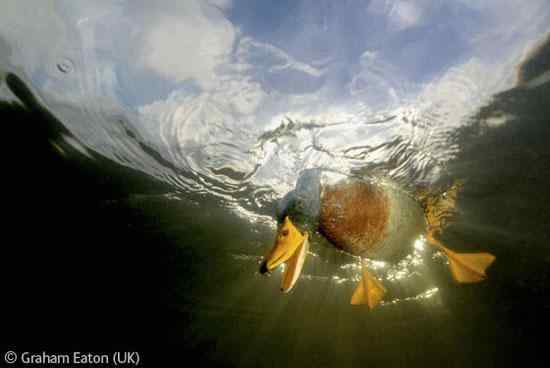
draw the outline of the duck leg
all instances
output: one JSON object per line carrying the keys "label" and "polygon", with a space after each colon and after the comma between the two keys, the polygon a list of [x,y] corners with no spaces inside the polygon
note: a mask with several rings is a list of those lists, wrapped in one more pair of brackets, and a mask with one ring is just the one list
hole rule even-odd
{"label": "duck leg", "polygon": [[350,304],[355,305],[367,304],[370,310],[372,309],[380,303],[386,291],[385,287],[374,277],[370,274],[366,268],[363,268],[363,273],[362,278],[356,288],[351,298]]}
{"label": "duck leg", "polygon": [[433,232],[428,232],[427,241],[445,253],[449,261],[452,275],[457,282],[464,283],[473,283],[483,281],[487,276],[485,272],[487,268],[491,265],[496,258],[494,255],[485,252],[475,253],[460,253],[452,251],[446,247],[434,237]]}
{"label": "duck leg", "polygon": [[428,224],[428,228],[427,241],[445,253],[449,261],[452,275],[457,282],[464,283],[473,283],[482,281],[487,277],[485,271],[495,260],[495,256],[489,253],[460,253],[452,251],[443,245],[440,241],[435,238],[435,234],[441,232],[447,225],[450,218],[454,215],[457,196],[463,185],[462,181],[455,181],[453,185],[444,193],[437,195],[432,195],[426,194],[420,198],[424,208],[426,220]]}

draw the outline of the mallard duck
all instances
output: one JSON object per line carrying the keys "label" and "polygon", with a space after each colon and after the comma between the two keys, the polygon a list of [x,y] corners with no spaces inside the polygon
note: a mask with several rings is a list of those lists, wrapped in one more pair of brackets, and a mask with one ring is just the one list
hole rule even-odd
{"label": "mallard duck", "polygon": [[[472,283],[486,279],[486,270],[496,258],[490,253],[458,253],[450,250],[436,238],[452,211],[459,184],[455,185],[442,195],[435,196],[424,193],[414,197],[388,180],[359,179],[316,169],[304,171],[297,181],[295,189],[291,191],[279,202],[277,211],[278,225],[276,238],[273,246],[260,266],[260,273],[267,273],[286,263],[281,289],[284,293],[290,291],[298,279],[308,253],[311,234],[317,231],[335,247],[353,255],[377,260],[394,261],[406,255],[410,244],[422,234],[426,234],[426,241],[440,250],[447,256],[453,278],[460,283]],[[381,302],[386,291],[383,285],[364,268],[362,278],[351,297],[350,304],[365,304],[372,309]]]}

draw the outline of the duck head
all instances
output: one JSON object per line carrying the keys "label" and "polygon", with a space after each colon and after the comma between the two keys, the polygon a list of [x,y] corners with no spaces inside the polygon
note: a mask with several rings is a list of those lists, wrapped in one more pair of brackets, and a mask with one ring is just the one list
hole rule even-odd
{"label": "duck head", "polygon": [[303,244],[306,236],[300,232],[288,216],[286,216],[282,224],[278,228],[277,234],[275,240],[274,245],[266,257],[260,268],[260,272],[263,274],[271,271],[290,259],[296,252],[299,246]]}

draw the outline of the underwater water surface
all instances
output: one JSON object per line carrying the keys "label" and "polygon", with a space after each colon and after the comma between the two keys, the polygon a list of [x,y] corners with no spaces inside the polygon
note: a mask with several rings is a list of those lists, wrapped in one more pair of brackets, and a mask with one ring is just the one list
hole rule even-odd
{"label": "underwater water surface", "polygon": [[[0,108],[3,126],[5,224],[5,299],[3,350],[52,351],[132,349],[140,352],[147,366],[174,359],[179,363],[197,360],[207,366],[316,366],[509,366],[527,362],[542,364],[547,361],[543,332],[549,327],[550,235],[550,108],[549,5],[543,0],[519,4],[514,1],[298,1],[294,2],[212,1],[115,1],[74,2],[53,1],[7,1],[0,5]],[[411,253],[398,263],[368,263],[390,292],[375,310],[349,305],[349,299],[361,275],[360,261],[323,243],[313,243],[301,277],[289,295],[279,292],[281,272],[265,277],[257,271],[275,236],[275,207],[304,171],[316,167],[347,175],[390,178],[410,194],[420,187],[436,190],[462,179],[455,218],[441,236],[446,244],[459,251],[487,251],[498,257],[483,284],[459,285],[452,280],[444,257],[421,241],[407,245]]]}

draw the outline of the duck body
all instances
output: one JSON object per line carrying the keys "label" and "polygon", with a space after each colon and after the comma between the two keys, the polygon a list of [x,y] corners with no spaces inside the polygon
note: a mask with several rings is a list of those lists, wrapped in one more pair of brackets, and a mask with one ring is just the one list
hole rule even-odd
{"label": "duck body", "polygon": [[[267,273],[283,264],[287,264],[280,289],[285,292],[290,291],[298,280],[308,253],[310,234],[319,234],[335,247],[353,255],[390,262],[399,260],[413,249],[412,244],[425,233],[427,242],[446,255],[453,278],[460,283],[474,283],[486,279],[486,270],[496,258],[490,253],[460,253],[450,250],[436,238],[445,225],[448,218],[452,214],[460,184],[456,183],[445,192],[437,195],[426,194],[423,199],[417,200],[393,182],[386,180],[356,178],[319,169],[311,169],[303,172],[297,181],[295,188],[284,196],[277,208],[278,227],[274,245],[260,266],[260,273]],[[363,266],[363,275],[350,300],[350,304],[366,304],[372,309],[381,302],[386,291],[382,283],[369,273]]]}
{"label": "duck body", "polygon": [[391,182],[384,181],[365,180],[313,169],[304,172],[297,181],[296,188],[287,194],[279,204],[278,215],[280,223],[288,215],[301,231],[318,232],[335,247],[351,254],[372,259],[388,261],[397,260],[406,255],[413,241],[426,231],[426,223],[423,210],[419,203],[407,193]]}

